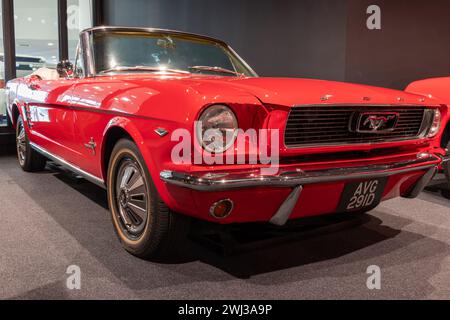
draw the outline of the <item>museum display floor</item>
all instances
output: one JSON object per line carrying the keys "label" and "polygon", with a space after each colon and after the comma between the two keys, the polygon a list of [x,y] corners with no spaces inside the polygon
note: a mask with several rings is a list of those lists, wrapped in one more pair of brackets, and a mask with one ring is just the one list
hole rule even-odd
{"label": "museum display floor", "polygon": [[[427,191],[414,200],[396,199],[384,203],[377,209],[364,216],[360,223],[286,243],[267,245],[261,248],[229,256],[222,255],[194,242],[185,244],[189,257],[175,263],[155,263],[134,258],[122,249],[114,233],[107,208],[105,192],[92,184],[78,180],[50,165],[46,172],[34,174],[23,173],[17,163],[13,149],[0,153],[0,298],[23,299],[210,299],[372,299],[450,299],[450,201],[437,192]],[[367,283],[369,266],[378,266],[381,270],[381,290],[368,290]],[[67,289],[68,266],[78,266],[81,273],[81,290]]]}

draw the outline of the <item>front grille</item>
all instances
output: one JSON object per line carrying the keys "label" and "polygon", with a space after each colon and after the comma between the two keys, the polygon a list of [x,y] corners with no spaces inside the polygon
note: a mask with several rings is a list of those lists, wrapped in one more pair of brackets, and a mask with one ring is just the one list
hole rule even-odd
{"label": "front grille", "polygon": [[[346,106],[300,106],[292,108],[287,123],[285,133],[285,145],[288,147],[299,147],[307,145],[325,145],[373,143],[407,139],[412,140],[418,138],[422,133],[425,109],[424,107],[406,107],[394,108],[390,107]],[[360,133],[350,130],[350,123],[354,117],[358,112],[394,112],[399,114],[397,125],[393,131],[381,133]]]}

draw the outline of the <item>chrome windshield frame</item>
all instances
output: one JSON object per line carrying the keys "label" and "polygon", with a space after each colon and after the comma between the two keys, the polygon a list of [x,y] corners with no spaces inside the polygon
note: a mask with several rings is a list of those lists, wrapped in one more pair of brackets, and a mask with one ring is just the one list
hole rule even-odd
{"label": "chrome windshield frame", "polygon": [[80,36],[80,42],[83,48],[83,54],[86,71],[85,72],[86,77],[93,77],[100,76],[96,69],[94,55],[94,51],[92,39],[93,32],[129,32],[158,33],[166,33],[171,35],[186,36],[197,38],[218,43],[228,51],[228,54],[232,55],[236,59],[250,72],[252,77],[258,77],[257,73],[249,66],[247,62],[238,55],[228,44],[221,40],[207,36],[167,29],[152,28],[134,27],[104,26],[98,26],[81,31]]}

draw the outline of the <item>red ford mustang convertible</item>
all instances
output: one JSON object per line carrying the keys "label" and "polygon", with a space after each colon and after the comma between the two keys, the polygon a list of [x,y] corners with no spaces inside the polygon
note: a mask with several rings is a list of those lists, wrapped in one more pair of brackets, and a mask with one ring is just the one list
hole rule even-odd
{"label": "red ford mustang convertible", "polygon": [[55,78],[55,72],[44,72],[8,82],[8,110],[17,132],[17,152],[20,166],[26,171],[43,170],[48,159],[65,166],[90,181],[106,188],[114,227],[126,250],[139,257],[152,258],[168,254],[177,235],[177,226],[188,223],[193,218],[224,224],[252,222],[265,222],[281,226],[294,219],[340,212],[363,212],[373,209],[382,201],[397,197],[415,198],[430,180],[447,155],[432,141],[441,131],[441,116],[445,109],[427,97],[391,90],[360,85],[316,80],[260,77],[224,42],[204,36],[166,30],[114,27],[100,27],[82,31],[75,65],[62,63]]}

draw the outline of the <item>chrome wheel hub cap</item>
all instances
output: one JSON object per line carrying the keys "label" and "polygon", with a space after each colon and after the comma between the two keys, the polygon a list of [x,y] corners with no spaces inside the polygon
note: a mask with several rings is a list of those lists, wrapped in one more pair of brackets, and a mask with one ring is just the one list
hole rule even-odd
{"label": "chrome wheel hub cap", "polygon": [[20,125],[16,139],[16,142],[18,157],[20,163],[22,166],[25,162],[26,156],[26,135],[25,130],[22,124],[20,124]]}
{"label": "chrome wheel hub cap", "polygon": [[129,198],[129,194],[128,190],[122,190],[120,196],[119,195],[120,205],[124,208],[126,208],[128,204]]}
{"label": "chrome wheel hub cap", "polygon": [[141,235],[145,227],[148,217],[147,189],[144,177],[138,164],[130,159],[125,159],[119,167],[116,182],[116,198],[118,210],[118,217],[121,223],[122,228],[127,234],[133,238],[138,237]]}

